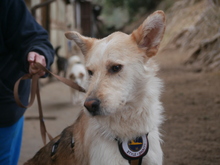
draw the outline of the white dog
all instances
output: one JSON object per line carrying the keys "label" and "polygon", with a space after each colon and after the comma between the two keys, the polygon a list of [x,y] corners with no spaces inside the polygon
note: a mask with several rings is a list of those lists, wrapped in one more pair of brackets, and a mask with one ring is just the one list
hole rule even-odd
{"label": "white dog", "polygon": [[[83,87],[84,88],[86,87],[87,77],[87,72],[84,65],[82,63],[79,57],[75,55],[75,56],[70,57],[68,61],[69,61],[70,68],[69,79],[73,80],[75,82],[79,85]],[[85,94],[74,89],[71,89],[72,101],[73,105],[83,105],[83,103],[85,99]]]}
{"label": "white dog", "polygon": [[163,108],[160,101],[160,96],[162,84],[160,79],[156,77],[157,68],[151,58],[156,55],[165,30],[165,14],[161,11],[157,11],[148,17],[139,28],[133,31],[130,35],[120,32],[114,33],[103,39],[96,39],[83,36],[76,32],[67,32],[65,36],[69,39],[74,40],[81,49],[85,57],[85,65],[89,74],[89,83],[86,94],[85,107],[74,124],[64,130],[61,135],[57,137],[38,152],[35,157],[28,161],[27,165],[43,164],[52,165],[110,165],[162,165],[163,153],[160,144],[161,140],[159,130],[160,126],[163,121],[163,115],[162,117]]}

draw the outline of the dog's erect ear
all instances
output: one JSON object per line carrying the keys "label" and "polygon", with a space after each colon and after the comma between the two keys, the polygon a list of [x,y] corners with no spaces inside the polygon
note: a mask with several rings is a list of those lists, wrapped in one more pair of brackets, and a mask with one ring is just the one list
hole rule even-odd
{"label": "dog's erect ear", "polygon": [[77,32],[73,31],[70,31],[65,33],[66,38],[68,38],[70,40],[74,40],[75,42],[79,47],[84,55],[86,55],[88,51],[92,46],[93,43],[95,39],[87,37],[81,35]]}
{"label": "dog's erect ear", "polygon": [[160,43],[163,37],[165,29],[165,15],[163,11],[157,11],[152,14],[144,21],[142,25],[140,25],[138,29],[134,30],[132,34],[131,33],[132,38],[136,41],[138,45],[141,49],[145,50],[147,56],[150,57],[155,56],[159,48]]}

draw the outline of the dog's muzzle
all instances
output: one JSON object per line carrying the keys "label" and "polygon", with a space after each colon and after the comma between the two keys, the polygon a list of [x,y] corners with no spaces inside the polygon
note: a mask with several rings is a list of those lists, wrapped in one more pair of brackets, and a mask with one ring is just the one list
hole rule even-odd
{"label": "dog's muzzle", "polygon": [[88,97],[84,103],[84,105],[89,112],[92,116],[95,116],[100,114],[100,102],[101,104],[100,100],[99,100],[96,98],[92,98]]}

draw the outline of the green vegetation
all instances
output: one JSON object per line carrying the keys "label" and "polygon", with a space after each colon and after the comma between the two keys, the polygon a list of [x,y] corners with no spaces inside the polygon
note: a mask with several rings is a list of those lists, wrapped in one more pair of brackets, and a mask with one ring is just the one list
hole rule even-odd
{"label": "green vegetation", "polygon": [[107,6],[118,7],[126,8],[128,10],[129,16],[135,15],[140,10],[150,11],[156,8],[156,6],[163,0],[105,0],[107,5]]}
{"label": "green vegetation", "polygon": [[104,26],[102,29],[104,34],[107,34],[117,30],[122,30],[124,26],[129,24],[140,19],[142,16],[152,12],[157,9],[162,10],[167,10],[176,1],[174,0],[93,0],[93,4],[97,4],[102,6],[102,12],[100,17],[99,17],[101,21],[102,21]]}

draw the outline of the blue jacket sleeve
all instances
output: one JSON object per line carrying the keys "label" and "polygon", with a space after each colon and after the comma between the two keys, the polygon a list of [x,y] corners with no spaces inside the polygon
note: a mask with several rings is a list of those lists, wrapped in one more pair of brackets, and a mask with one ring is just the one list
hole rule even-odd
{"label": "blue jacket sleeve", "polygon": [[47,66],[48,70],[53,61],[54,57],[54,50],[48,39],[48,35],[45,29],[44,29],[37,23],[28,10],[23,0],[3,0],[1,1],[5,1],[5,7],[1,6],[3,10],[6,10],[4,20],[3,28],[5,32],[3,35],[7,49],[11,51],[16,51],[11,54],[14,54],[16,59],[22,67],[22,70],[27,73],[29,65],[27,60],[27,56],[30,51],[34,51],[40,54],[45,56],[47,64]]}

